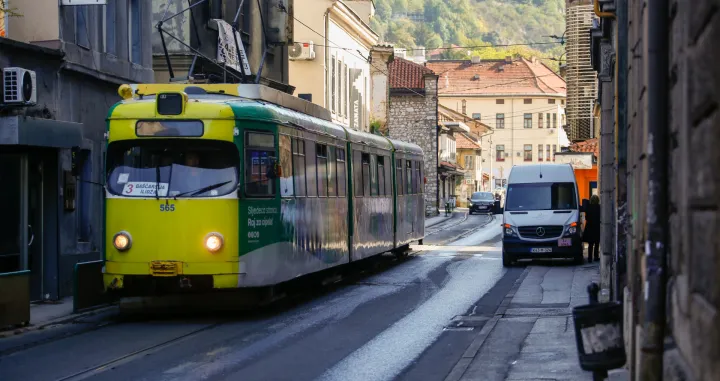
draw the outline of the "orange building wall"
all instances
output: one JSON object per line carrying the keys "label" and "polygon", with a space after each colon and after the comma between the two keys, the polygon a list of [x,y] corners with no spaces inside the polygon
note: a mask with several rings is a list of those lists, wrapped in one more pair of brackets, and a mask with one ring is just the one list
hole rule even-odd
{"label": "orange building wall", "polygon": [[584,198],[589,200],[591,196],[590,191],[589,183],[593,181],[598,182],[598,174],[597,165],[593,165],[593,169],[576,169],[574,170],[578,187],[579,197],[580,203]]}

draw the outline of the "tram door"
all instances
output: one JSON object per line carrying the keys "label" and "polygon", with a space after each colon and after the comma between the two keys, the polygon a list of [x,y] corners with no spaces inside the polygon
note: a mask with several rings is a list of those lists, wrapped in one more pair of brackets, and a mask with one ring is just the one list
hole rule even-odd
{"label": "tram door", "polygon": [[0,273],[5,273],[26,270],[31,270],[31,283],[30,296],[32,300],[41,300],[43,293],[43,232],[42,228],[43,222],[43,175],[42,159],[35,155],[23,153],[0,154],[0,212]]}

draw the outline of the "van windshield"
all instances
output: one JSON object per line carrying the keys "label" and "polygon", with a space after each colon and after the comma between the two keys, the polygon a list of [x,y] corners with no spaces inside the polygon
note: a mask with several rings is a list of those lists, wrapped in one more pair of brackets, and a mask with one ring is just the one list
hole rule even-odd
{"label": "van windshield", "polygon": [[510,211],[551,210],[556,210],[577,209],[577,203],[574,183],[568,182],[566,183],[529,183],[509,184],[508,186],[505,210]]}

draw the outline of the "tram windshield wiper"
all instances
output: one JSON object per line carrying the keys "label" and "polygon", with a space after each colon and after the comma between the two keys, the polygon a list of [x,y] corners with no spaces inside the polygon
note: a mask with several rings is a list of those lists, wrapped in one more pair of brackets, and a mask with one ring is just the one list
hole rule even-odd
{"label": "tram windshield wiper", "polygon": [[198,189],[199,190],[194,190],[181,193],[174,196],[175,198],[184,196],[188,194],[192,196],[206,192],[220,187],[232,182],[233,181],[225,181],[223,182],[217,183]]}

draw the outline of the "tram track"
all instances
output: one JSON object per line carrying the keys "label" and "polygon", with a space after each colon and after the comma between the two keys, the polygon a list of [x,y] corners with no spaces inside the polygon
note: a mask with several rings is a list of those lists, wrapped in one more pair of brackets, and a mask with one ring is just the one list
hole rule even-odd
{"label": "tram track", "polygon": [[[273,316],[284,311],[288,311],[311,300],[333,293],[345,287],[354,285],[367,286],[365,279],[417,259],[417,255],[397,256],[387,253],[351,267],[346,268],[334,275],[330,274],[317,278],[274,302],[247,316],[243,315],[240,320],[252,319],[255,314]],[[158,337],[154,343],[147,343],[139,348],[128,348],[128,350],[98,359],[96,365],[90,363],[83,369],[73,369],[65,375],[54,380],[57,381],[74,381],[90,379],[112,372],[121,367],[125,367],[148,356],[156,355],[180,345],[184,345],[206,335],[210,332],[231,323],[238,323],[238,316],[227,318],[214,318],[204,322],[201,326],[192,328],[184,333],[163,337]],[[461,227],[456,234],[435,244],[444,245],[448,243],[468,236],[480,230],[495,220],[492,215],[484,221],[470,228]],[[435,229],[431,234],[435,234],[455,228],[472,220],[466,212],[462,217],[453,218],[454,221],[446,221],[439,229]],[[103,327],[121,323],[122,322],[104,323]]]}
{"label": "tram track", "polygon": [[218,322],[197,329],[187,333],[164,341],[126,354],[104,362],[100,364],[57,379],[54,381],[76,381],[81,380],[98,375],[108,370],[112,370],[115,366],[130,362],[136,359],[153,353],[180,342],[188,339],[201,333],[218,327],[224,324],[223,322]]}

